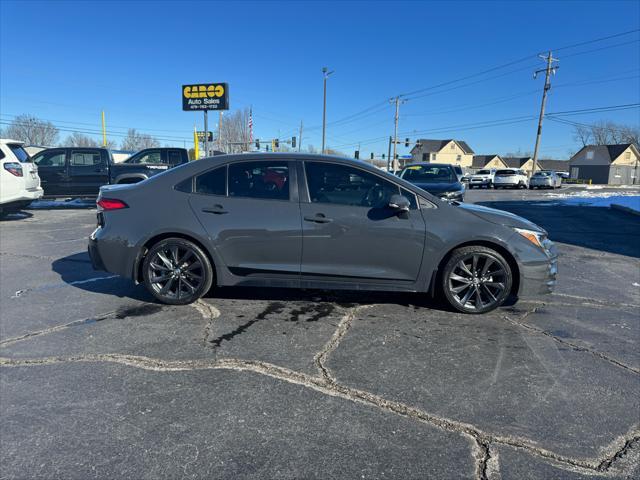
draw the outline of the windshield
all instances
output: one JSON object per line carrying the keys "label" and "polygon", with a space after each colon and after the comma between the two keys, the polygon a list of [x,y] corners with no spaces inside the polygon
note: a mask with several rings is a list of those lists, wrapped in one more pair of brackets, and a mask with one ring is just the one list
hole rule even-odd
{"label": "windshield", "polygon": [[494,174],[498,176],[503,175],[514,175],[517,173],[513,170],[499,170]]}
{"label": "windshield", "polygon": [[550,172],[537,172],[533,175],[536,177],[545,177],[550,176]]}
{"label": "windshield", "polygon": [[448,183],[456,182],[457,178],[453,169],[449,166],[414,165],[405,168],[401,173],[400,177],[412,183],[421,182]]}
{"label": "windshield", "polygon": [[8,144],[8,146],[20,162],[24,163],[32,161],[29,155],[23,147],[19,144]]}
{"label": "windshield", "polygon": [[491,170],[481,170],[476,173],[479,175],[484,175],[492,173],[489,171]]}

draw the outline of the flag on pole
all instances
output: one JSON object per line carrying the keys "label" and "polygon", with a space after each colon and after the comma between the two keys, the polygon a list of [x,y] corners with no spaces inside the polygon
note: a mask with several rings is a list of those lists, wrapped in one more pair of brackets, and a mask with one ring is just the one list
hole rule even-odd
{"label": "flag on pole", "polygon": [[253,129],[252,112],[252,108],[250,108],[249,118],[248,122],[249,132],[249,143],[252,143],[253,141]]}

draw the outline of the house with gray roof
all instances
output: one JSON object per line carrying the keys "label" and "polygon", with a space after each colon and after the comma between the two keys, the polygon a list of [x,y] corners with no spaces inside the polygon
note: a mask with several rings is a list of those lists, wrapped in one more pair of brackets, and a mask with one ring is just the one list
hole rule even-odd
{"label": "house with gray roof", "polygon": [[619,144],[615,145],[586,145],[569,160],[571,178],[583,180],[598,184],[627,185],[640,183],[640,153],[635,144]]}

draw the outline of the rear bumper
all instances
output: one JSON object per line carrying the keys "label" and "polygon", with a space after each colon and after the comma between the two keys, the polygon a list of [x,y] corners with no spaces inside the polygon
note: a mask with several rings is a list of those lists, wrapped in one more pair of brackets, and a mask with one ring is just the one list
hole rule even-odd
{"label": "rear bumper", "polygon": [[88,247],[88,251],[91,261],[94,270],[105,271],[106,269],[103,262],[97,247],[97,243],[93,235],[89,238]]}
{"label": "rear bumper", "polygon": [[129,278],[133,278],[133,267],[136,249],[130,246],[120,237],[108,233],[108,228],[98,226],[90,236],[88,240],[88,251],[94,269],[105,271]]}

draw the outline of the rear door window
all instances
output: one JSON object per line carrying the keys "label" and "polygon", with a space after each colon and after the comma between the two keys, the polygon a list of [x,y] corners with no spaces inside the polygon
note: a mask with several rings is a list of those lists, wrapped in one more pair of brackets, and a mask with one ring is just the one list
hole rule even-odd
{"label": "rear door window", "polygon": [[100,151],[73,151],[73,149],[71,153],[70,164],[72,166],[93,166],[102,164],[102,157]]}
{"label": "rear door window", "polygon": [[167,153],[167,163],[170,165],[177,165],[182,163],[182,156],[180,151],[173,150],[169,150]]}
{"label": "rear door window", "polygon": [[196,193],[211,195],[226,196],[226,177],[227,167],[223,166],[209,171],[196,177],[195,188]]}
{"label": "rear door window", "polygon": [[229,165],[229,196],[254,198],[278,200],[289,200],[289,173],[288,162],[284,161],[264,161],[260,162],[242,162]]}
{"label": "rear door window", "polygon": [[19,144],[8,144],[9,149],[11,150],[18,160],[22,163],[31,162],[31,159],[29,155],[23,147]]}

